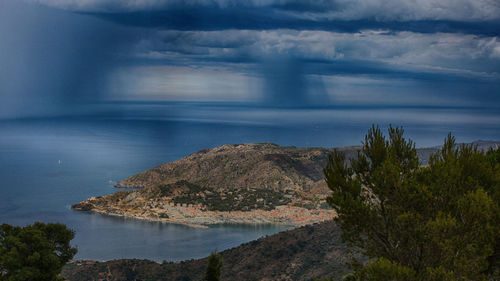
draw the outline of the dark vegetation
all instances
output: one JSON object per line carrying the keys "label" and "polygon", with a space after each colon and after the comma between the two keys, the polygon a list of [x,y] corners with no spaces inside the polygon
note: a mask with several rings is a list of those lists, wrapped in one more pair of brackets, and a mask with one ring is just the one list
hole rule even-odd
{"label": "dark vegetation", "polygon": [[[262,188],[256,189],[233,189],[230,191],[222,191],[211,188],[205,188],[187,181],[182,180],[177,182],[168,184],[161,184],[157,186],[143,188],[132,191],[120,191],[113,194],[96,198],[96,200],[90,203],[95,204],[119,205],[120,202],[129,202],[127,198],[135,198],[140,197],[155,200],[161,198],[168,198],[167,201],[176,204],[188,205],[192,204],[194,205],[201,204],[206,210],[215,211],[248,211],[256,209],[267,210],[271,210],[280,205],[285,205],[291,202],[290,197],[286,197],[284,193]],[[73,206],[82,210],[92,210],[92,204],[77,204]],[[289,191],[289,194],[296,194]]]}
{"label": "dark vegetation", "polygon": [[[283,193],[271,190],[261,188],[259,189],[234,189],[231,191],[220,191],[208,189],[204,189],[197,185],[184,181],[173,184],[159,186],[162,190],[170,190],[174,187],[184,183],[188,188],[188,190],[184,190],[172,199],[173,202],[177,204],[203,204],[208,210],[215,211],[247,211],[255,209],[270,210],[274,209],[276,206],[288,204],[291,200],[285,197]],[[162,192],[164,194],[170,192]]]}
{"label": "dark vegetation", "polygon": [[203,281],[220,281],[221,279],[221,269],[223,264],[223,260],[221,256],[215,252],[212,252],[208,258],[208,263]]}
{"label": "dark vegetation", "polygon": [[74,237],[74,231],[67,229],[63,224],[46,224],[37,222],[32,225],[21,227],[4,224],[0,226],[0,280],[11,281],[50,281],[63,280],[59,274],[62,268],[77,252],[76,248],[71,247],[70,242]]}
{"label": "dark vegetation", "polygon": [[365,138],[364,146],[356,159],[351,159],[351,166],[345,165],[345,155],[336,152],[332,155],[325,170],[326,180],[333,193],[328,198],[329,204],[337,211],[338,217],[334,220],[343,230],[342,238],[352,249],[370,258],[370,263],[353,262],[355,272],[345,280],[405,280],[409,281],[480,280],[500,280],[498,273],[500,230],[500,174],[499,149],[485,153],[472,145],[456,145],[454,137],[449,135],[440,151],[432,155],[427,166],[420,166],[414,143],[403,138],[403,129],[390,127],[387,140],[378,127],[372,127]]}

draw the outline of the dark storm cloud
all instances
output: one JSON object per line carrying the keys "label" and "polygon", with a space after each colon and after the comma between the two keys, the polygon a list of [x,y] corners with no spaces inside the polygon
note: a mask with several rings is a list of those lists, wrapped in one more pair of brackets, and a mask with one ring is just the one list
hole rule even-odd
{"label": "dark storm cloud", "polygon": [[325,18],[334,19],[348,19],[353,20],[365,18],[374,18],[382,21],[399,20],[403,21],[410,20],[456,20],[461,21],[484,20],[499,20],[500,4],[494,0],[442,0],[438,2],[431,0],[374,0],[370,1],[362,0],[249,0],[245,1],[235,0],[27,0],[74,11],[118,13],[123,12],[169,10],[174,10],[196,8],[215,8],[219,9],[242,8],[246,9],[257,8],[267,8],[286,12],[298,18],[321,19]]}
{"label": "dark storm cloud", "polygon": [[438,32],[476,34],[487,36],[500,36],[500,21],[496,20],[488,21],[470,21],[466,22],[446,20],[436,20],[380,21],[374,18],[352,20],[302,19],[283,14],[276,10],[260,8],[228,8],[223,10],[214,8],[191,8],[186,9],[163,11],[149,11],[118,13],[85,13],[93,16],[121,24],[146,28],[164,28],[182,30],[214,30],[237,29],[264,30],[280,29],[315,30],[320,30],[340,32],[358,32],[365,29],[384,29],[396,31],[407,31],[423,33],[434,33]]}
{"label": "dark storm cloud", "polygon": [[398,31],[407,31],[427,33],[442,32],[454,32],[492,36],[500,34],[500,5],[497,1],[485,0],[446,0],[438,2],[427,0],[409,1],[411,0],[373,1],[352,0],[318,1],[291,0],[237,1],[222,0],[208,1],[203,0],[193,1],[162,0],[124,1],[103,0],[99,1],[87,1],[71,0],[67,1],[47,0],[39,0],[38,2],[78,12],[86,13],[118,23],[149,28],[163,28],[183,30],[206,30],[239,29],[267,30],[274,29],[323,30],[341,32],[355,32],[365,29],[388,29]]}

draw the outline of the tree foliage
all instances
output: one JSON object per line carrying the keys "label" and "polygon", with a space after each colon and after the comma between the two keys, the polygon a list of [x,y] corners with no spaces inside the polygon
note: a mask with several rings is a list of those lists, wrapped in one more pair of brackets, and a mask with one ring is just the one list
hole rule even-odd
{"label": "tree foliage", "polygon": [[46,224],[37,222],[32,225],[21,227],[4,224],[0,226],[0,280],[17,281],[44,281],[63,280],[59,275],[62,268],[77,252],[76,248],[71,247],[70,242],[74,237],[74,232],[68,229],[62,224]]}
{"label": "tree foliage", "polygon": [[332,192],[327,201],[338,213],[336,221],[343,231],[343,240],[370,259],[369,264],[354,263],[354,277],[358,280],[484,280],[493,273],[498,265],[500,223],[500,166],[496,152],[492,150],[486,154],[471,145],[456,145],[454,137],[448,135],[440,152],[431,156],[428,166],[420,166],[415,144],[403,137],[403,129],[389,127],[387,139],[378,127],[372,126],[356,159],[350,159],[349,166],[343,153],[337,152],[330,156],[328,164],[324,171],[326,181]]}
{"label": "tree foliage", "polygon": [[217,281],[221,280],[221,270],[223,262],[221,255],[216,253],[217,252],[212,252],[208,259],[208,263],[205,276],[203,280],[206,281]]}

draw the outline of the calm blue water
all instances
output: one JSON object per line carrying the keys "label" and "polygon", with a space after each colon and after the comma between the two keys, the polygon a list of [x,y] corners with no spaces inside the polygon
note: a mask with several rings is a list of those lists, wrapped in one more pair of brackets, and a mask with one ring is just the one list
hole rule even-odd
{"label": "calm blue water", "polygon": [[478,139],[500,140],[500,113],[493,109],[397,108],[347,108],[291,109],[260,108],[207,104],[127,104],[109,106],[103,113],[77,117],[0,121],[0,222],[21,225],[30,224],[36,221],[65,223],[77,232],[73,243],[80,250],[75,258],[102,260],[121,258],[144,258],[156,260],[180,260],[207,256],[213,249],[222,250],[286,229],[278,226],[218,226],[204,229],[112,217],[70,210],[70,205],[90,197],[108,194],[116,191],[113,182],[168,161],[173,161],[196,151],[228,143],[273,142],[283,145],[332,147],[359,144],[370,125],[375,122],[385,127],[390,123],[405,126],[408,136],[414,139],[418,146],[439,145],[450,130],[460,142],[469,142]]}

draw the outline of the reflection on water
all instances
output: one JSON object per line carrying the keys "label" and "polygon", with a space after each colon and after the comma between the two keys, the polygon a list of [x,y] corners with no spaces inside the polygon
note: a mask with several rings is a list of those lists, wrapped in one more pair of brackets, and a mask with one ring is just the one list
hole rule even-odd
{"label": "reflection on water", "polygon": [[157,260],[179,260],[206,256],[215,249],[223,250],[257,238],[283,230],[281,226],[259,226],[221,225],[203,229],[72,211],[70,205],[90,197],[114,193],[113,183],[128,176],[168,161],[172,161],[199,150],[228,143],[273,142],[283,145],[308,146],[335,146],[358,145],[371,123],[404,125],[408,134],[420,146],[439,145],[450,130],[460,142],[469,142],[478,139],[500,139],[500,115],[497,110],[421,108],[354,108],[280,109],[191,104],[136,105],[126,104],[119,111],[90,116],[36,120],[0,121],[0,222],[22,225],[39,221],[64,223],[77,232],[74,243],[80,249],[76,258],[104,260],[119,258],[145,258]]}

